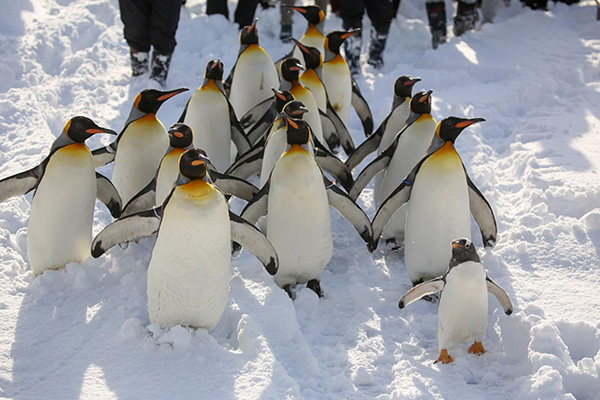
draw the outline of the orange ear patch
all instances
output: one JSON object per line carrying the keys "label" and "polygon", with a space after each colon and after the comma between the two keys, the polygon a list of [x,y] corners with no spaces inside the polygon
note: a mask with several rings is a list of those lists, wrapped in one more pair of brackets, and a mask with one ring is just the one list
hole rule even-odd
{"label": "orange ear patch", "polygon": [[475,121],[464,121],[459,123],[454,127],[459,128],[465,128],[475,123]]}
{"label": "orange ear patch", "polygon": [[175,132],[172,134],[178,138],[183,138],[184,136],[184,134],[180,132],[176,131],[178,132]]}
{"label": "orange ear patch", "polygon": [[158,101],[163,101],[168,99],[178,94],[180,92],[173,92],[175,93],[170,93],[163,95],[158,98]]}
{"label": "orange ear patch", "polygon": [[289,7],[292,9],[304,14],[307,12],[305,9],[297,7]]}
{"label": "orange ear patch", "polygon": [[349,33],[344,33],[346,34],[341,35],[342,39],[345,39],[355,34],[357,32],[347,32]]}
{"label": "orange ear patch", "polygon": [[195,160],[190,163],[194,166],[199,166],[205,164],[206,164],[206,162],[202,160]]}

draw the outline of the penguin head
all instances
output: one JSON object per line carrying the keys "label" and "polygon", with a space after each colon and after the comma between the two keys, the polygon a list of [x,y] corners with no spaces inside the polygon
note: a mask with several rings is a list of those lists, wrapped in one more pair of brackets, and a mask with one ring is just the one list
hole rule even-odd
{"label": "penguin head", "polygon": [[478,255],[474,244],[467,238],[459,238],[452,241],[452,257],[450,263],[450,268],[465,262],[470,261],[480,262],[480,259]]}
{"label": "penguin head", "polygon": [[181,175],[182,175],[192,180],[199,179],[203,179],[207,173],[209,164],[211,163],[204,150],[196,148],[192,148],[184,152],[181,156],[179,162],[179,168]]}
{"label": "penguin head", "polygon": [[223,73],[224,65],[220,59],[215,59],[217,60],[212,60],[208,62],[205,73],[205,79],[213,79],[218,81],[222,81],[223,77]]}
{"label": "penguin head", "polygon": [[297,11],[303,15],[309,24],[315,25],[320,23],[320,22],[324,21],[325,17],[325,12],[319,6],[315,5],[308,6],[289,6],[290,9]]}
{"label": "penguin head", "polygon": [[470,118],[449,117],[439,122],[436,128],[436,133],[439,138],[445,141],[454,143],[456,139],[464,129],[476,123],[486,121],[482,118]]}
{"label": "penguin head", "polygon": [[310,127],[307,122],[300,119],[291,118],[284,113],[284,117],[286,121],[287,129],[286,135],[289,148],[294,148],[294,146],[298,146],[302,148],[306,151],[308,151],[308,143],[310,142],[312,135]]}
{"label": "penguin head", "polygon": [[298,59],[290,57],[284,60],[281,64],[280,68],[282,77],[287,81],[292,82],[299,79],[299,75],[300,71],[304,71],[304,68]]}
{"label": "penguin head", "polygon": [[144,113],[156,113],[164,102],[169,99],[179,94],[190,89],[187,88],[180,88],[175,90],[167,91],[161,91],[154,89],[148,89],[144,90],[138,94],[134,102],[134,106],[140,111]]}
{"label": "penguin head", "polygon": [[294,100],[289,102],[284,106],[282,110],[282,114],[284,114],[284,117],[295,119],[302,119],[303,115],[309,111],[301,101]]}
{"label": "penguin head", "polygon": [[329,33],[326,37],[324,45],[330,51],[335,54],[339,54],[342,43],[349,37],[361,31],[360,29],[356,29],[351,31],[334,31]]}
{"label": "penguin head", "polygon": [[410,108],[413,113],[420,114],[431,114],[431,96],[433,89],[427,92],[421,91],[415,94],[411,99],[410,104]]}
{"label": "penguin head", "polygon": [[294,99],[293,95],[288,91],[280,91],[273,88],[270,89],[274,92],[274,95],[275,107],[278,113],[282,112],[283,108],[286,104]]}
{"label": "penguin head", "polygon": [[320,52],[317,48],[304,45],[297,40],[293,38],[292,39],[296,44],[302,53],[307,71],[309,69],[315,69],[321,67],[323,63],[323,58]]}
{"label": "penguin head", "polygon": [[240,33],[240,45],[258,45],[259,43],[257,24],[258,19],[255,19],[251,25],[243,27]]}
{"label": "penguin head", "polygon": [[185,124],[181,123],[175,123],[169,128],[168,133],[169,138],[170,142],[170,146],[174,148],[184,148],[190,146],[193,142],[193,131],[191,127]]}
{"label": "penguin head", "polygon": [[422,80],[418,77],[413,77],[409,75],[401,75],[396,81],[394,87],[394,92],[395,96],[400,97],[411,97],[413,85]]}
{"label": "penguin head", "polygon": [[105,128],[100,127],[89,118],[82,116],[77,116],[70,119],[64,127],[64,134],[73,141],[78,143],[82,143],[93,135],[95,134],[102,133],[117,135],[115,131]]}

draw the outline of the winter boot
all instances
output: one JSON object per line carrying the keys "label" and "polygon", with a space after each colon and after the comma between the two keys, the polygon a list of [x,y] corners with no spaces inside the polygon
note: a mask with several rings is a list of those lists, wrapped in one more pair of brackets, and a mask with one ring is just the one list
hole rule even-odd
{"label": "winter boot", "polygon": [[524,5],[534,10],[547,10],[547,0],[521,0]]}
{"label": "winter boot", "polygon": [[454,26],[453,31],[456,36],[460,36],[467,31],[475,29],[475,24],[478,19],[478,15],[475,3],[469,4],[459,0],[458,2],[456,15],[454,18]]}
{"label": "winter boot", "polygon": [[446,17],[445,2],[443,1],[438,2],[426,3],[426,7],[431,31],[432,35],[432,46],[434,50],[441,44],[446,42],[446,37],[447,33],[446,28]]}
{"label": "winter boot", "polygon": [[369,56],[368,63],[378,69],[382,68],[384,63],[383,58],[383,52],[385,48],[387,39],[387,33],[378,32],[374,29],[371,29],[371,35],[369,47]]}
{"label": "winter boot", "polygon": [[152,69],[150,78],[158,82],[163,88],[166,84],[166,81],[171,60],[172,56],[171,54],[160,54],[156,52],[153,52],[152,59]]}
{"label": "winter boot", "polygon": [[292,36],[292,25],[282,24],[281,27],[280,36],[280,40],[285,43],[287,43],[291,42]]}
{"label": "winter boot", "polygon": [[362,48],[362,31],[361,31],[347,38],[344,42],[344,50],[347,62],[352,75],[360,74],[360,56]]}
{"label": "winter boot", "polygon": [[130,56],[132,72],[132,76],[138,76],[147,73],[149,70],[149,54],[146,52],[140,52],[130,49]]}

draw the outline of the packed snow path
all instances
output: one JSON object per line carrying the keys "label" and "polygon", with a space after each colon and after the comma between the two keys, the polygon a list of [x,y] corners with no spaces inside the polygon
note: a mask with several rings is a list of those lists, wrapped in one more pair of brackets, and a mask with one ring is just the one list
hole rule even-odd
{"label": "packed snow path", "polygon": [[[600,388],[600,178],[600,22],[596,22],[596,4],[590,0],[572,6],[550,3],[548,13],[522,9],[518,1],[499,11],[494,24],[451,40],[434,52],[431,48],[423,1],[403,0],[400,18],[393,23],[382,73],[365,66],[359,83],[379,125],[390,109],[393,81],[404,73],[422,77],[415,90],[433,89],[435,118],[448,116],[485,117],[487,121],[463,132],[456,144],[470,175],[492,204],[499,223],[499,242],[492,251],[479,251],[491,277],[507,290],[515,303],[515,314],[506,317],[492,296],[486,345],[488,353],[480,357],[467,354],[468,344],[451,350],[456,362],[449,365],[432,364],[437,356],[437,306],[423,301],[399,311],[397,300],[411,286],[400,255],[380,248],[372,255],[350,225],[333,210],[335,254],[323,277],[324,300],[302,287],[294,304],[248,251],[234,261],[229,305],[219,325],[210,333],[176,327],[166,331],[148,324],[145,277],[154,239],[109,251],[105,257],[34,278],[28,265],[26,239],[31,195],[0,203],[0,396],[15,398],[103,398],[299,399],[442,398],[454,399],[497,398],[597,398]],[[86,115],[103,125],[120,131],[136,94],[147,86],[147,79],[131,79],[117,0],[25,0],[0,3],[0,179],[39,164],[70,116]],[[228,72],[238,52],[237,30],[220,16],[205,17],[205,2],[189,0],[181,19],[168,87],[199,87],[207,61],[221,56]],[[258,11],[261,43],[276,59],[289,50],[279,42],[279,10]],[[165,104],[158,115],[167,126],[177,120],[188,97],[182,95]],[[100,204],[95,215],[94,234],[111,222],[110,213]],[[358,201],[371,217],[375,214],[371,184]],[[358,118],[354,117],[350,129],[358,145],[364,138]],[[300,37],[306,22],[296,15],[293,36]],[[340,18],[330,15],[325,29],[341,28]],[[90,139],[92,149],[109,142],[111,137]],[[112,165],[100,170],[111,176]]]}

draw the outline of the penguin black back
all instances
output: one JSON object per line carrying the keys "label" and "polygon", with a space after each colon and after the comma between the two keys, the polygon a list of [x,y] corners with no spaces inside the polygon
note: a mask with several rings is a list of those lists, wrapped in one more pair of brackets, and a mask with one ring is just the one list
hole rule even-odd
{"label": "penguin black back", "polygon": [[193,142],[193,133],[192,128],[185,124],[181,123],[174,123],[169,129],[168,133],[170,142],[170,146],[174,148],[184,148],[191,145]]}

